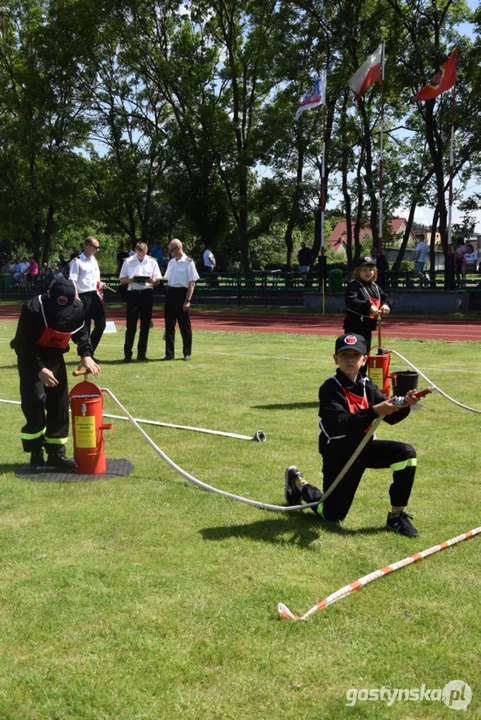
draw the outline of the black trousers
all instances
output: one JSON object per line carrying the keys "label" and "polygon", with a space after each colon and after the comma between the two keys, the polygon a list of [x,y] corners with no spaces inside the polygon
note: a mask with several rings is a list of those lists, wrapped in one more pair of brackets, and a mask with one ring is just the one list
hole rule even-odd
{"label": "black trousers", "polygon": [[54,454],[63,448],[68,439],[69,425],[68,398],[68,387],[66,371],[63,355],[59,353],[56,357],[51,357],[47,360],[43,358],[44,365],[53,372],[58,382],[58,386],[45,388],[40,381],[37,373],[30,367],[23,367],[19,363],[21,405],[26,421],[20,432],[24,451],[31,452],[41,449],[44,444],[47,452]]}
{"label": "black trousers", "polygon": [[166,356],[173,358],[175,355],[175,328],[176,322],[178,322],[183,342],[183,357],[192,355],[192,331],[189,311],[182,308],[187,294],[187,288],[176,288],[168,287],[167,292],[164,310],[166,339]]}
{"label": "black trousers", "polygon": [[[85,313],[85,322],[89,330],[90,338],[94,352],[99,344],[105,328],[106,322],[104,305],[96,291],[90,291],[79,294],[79,297],[84,307]],[[90,328],[92,319],[95,324],[94,331],[90,333]]]}
{"label": "black trousers", "polygon": [[[325,519],[335,521],[344,519],[347,515],[352,503],[362,476],[366,468],[392,468],[392,483],[389,490],[391,505],[405,507],[408,503],[414,481],[416,469],[416,453],[413,447],[403,442],[379,440],[371,440],[336,488],[323,504],[320,513],[318,508],[313,508],[314,512],[322,515]],[[323,488],[325,493],[350,458],[340,458],[330,453],[323,455]],[[302,488],[302,499],[307,503],[315,502],[321,499],[322,493],[314,485],[306,484]]]}
{"label": "black trousers", "polygon": [[129,290],[126,295],[127,299],[127,311],[126,332],[124,348],[124,356],[129,360],[132,356],[132,350],[137,328],[138,319],[140,319],[140,332],[137,350],[137,357],[140,359],[145,358],[147,352],[148,338],[152,316],[153,302],[153,292],[150,290]]}

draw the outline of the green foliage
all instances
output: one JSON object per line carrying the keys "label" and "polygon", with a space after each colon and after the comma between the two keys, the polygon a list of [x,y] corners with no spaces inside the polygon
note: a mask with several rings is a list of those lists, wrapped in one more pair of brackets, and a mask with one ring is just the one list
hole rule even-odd
{"label": "green foliage", "polygon": [[[318,255],[320,244],[320,175],[322,144],[325,139],[326,201],[339,206],[343,219],[369,221],[377,241],[380,89],[377,84],[356,104],[347,88],[348,79],[374,49],[372,37],[386,40],[384,167],[384,218],[426,203],[439,210],[439,228],[444,242],[446,231],[445,179],[447,174],[451,114],[448,92],[433,103],[409,104],[409,97],[429,79],[457,43],[461,57],[457,87],[455,179],[457,204],[467,206],[462,228],[472,227],[475,198],[465,198],[466,190],[478,181],[481,154],[479,40],[463,33],[462,22],[471,21],[479,28],[481,14],[472,14],[464,1],[449,2],[443,12],[430,2],[364,2],[339,6],[327,0],[315,0],[307,5],[261,0],[196,0],[187,8],[176,0],[108,3],[66,0],[16,0],[2,5],[0,28],[0,172],[0,231],[3,249],[14,252],[19,245],[45,258],[64,244],[64,238],[92,225],[109,236],[148,243],[180,236],[194,250],[210,243],[227,265],[240,264],[244,268],[280,261],[293,266],[302,236]],[[329,69],[326,107],[304,112],[297,122],[294,118],[299,99],[323,68]],[[362,231],[348,250],[348,260],[362,252]],[[392,242],[386,225],[383,235],[387,247]]]}

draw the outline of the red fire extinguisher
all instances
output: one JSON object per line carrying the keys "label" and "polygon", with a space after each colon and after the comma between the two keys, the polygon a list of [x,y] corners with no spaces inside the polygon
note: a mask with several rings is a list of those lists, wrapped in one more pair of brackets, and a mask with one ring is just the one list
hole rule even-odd
{"label": "red fire extinguisher", "polygon": [[112,423],[103,424],[103,397],[101,389],[92,383],[85,380],[73,387],[69,395],[71,409],[73,430],[74,458],[80,473],[85,474],[98,474],[105,473],[107,469],[104,448],[104,439],[103,434],[104,430],[112,429]]}
{"label": "red fire extinguisher", "polygon": [[386,397],[391,397],[392,393],[391,388],[391,380],[393,376],[390,372],[390,353],[383,348],[378,348],[378,355],[368,355],[368,374],[371,379],[379,388]]}

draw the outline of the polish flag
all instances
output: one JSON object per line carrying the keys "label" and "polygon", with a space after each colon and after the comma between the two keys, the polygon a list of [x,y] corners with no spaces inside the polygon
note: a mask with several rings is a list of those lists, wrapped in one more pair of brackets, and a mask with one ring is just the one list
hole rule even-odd
{"label": "polish flag", "polygon": [[382,43],[376,50],[357,71],[351,78],[348,83],[351,88],[355,93],[355,100],[359,100],[365,92],[372,84],[381,80],[382,47]]}

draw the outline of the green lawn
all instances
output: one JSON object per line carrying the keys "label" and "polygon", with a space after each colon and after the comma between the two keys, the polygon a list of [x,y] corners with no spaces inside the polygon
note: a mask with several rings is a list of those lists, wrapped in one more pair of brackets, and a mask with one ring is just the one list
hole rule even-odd
{"label": "green lawn", "polygon": [[[18,437],[23,418],[19,406],[0,404],[0,522],[1,526],[0,631],[0,719],[5,720],[122,720],[231,719],[452,718],[454,711],[439,701],[360,702],[348,708],[346,693],[351,689],[442,688],[451,680],[464,680],[474,695],[465,717],[481,718],[479,597],[481,589],[479,566],[481,537],[474,538],[378,581],[300,624],[278,619],[276,605],[280,600],[300,615],[325,596],[365,574],[481,524],[479,473],[479,418],[434,395],[422,401],[425,407],[396,427],[383,426],[377,436],[409,441],[418,449],[418,473],[410,507],[421,536],[411,540],[383,531],[388,505],[389,472],[367,471],[349,516],[337,532],[323,526],[313,513],[273,514],[199,490],[170,469],[128,423],[114,420],[115,438],[106,442],[108,457],[129,458],[136,470],[122,479],[82,483],[35,483],[15,476],[15,467],[26,460]],[[123,331],[105,336],[98,352],[103,361],[101,383],[112,390],[134,416],[251,435],[260,428],[268,434],[265,444],[144,426],[164,452],[194,476],[214,486],[264,502],[283,504],[284,467],[297,463],[309,481],[320,483],[320,457],[317,451],[317,393],[320,382],[333,371],[332,338],[276,334],[195,332],[193,361],[122,365]],[[407,357],[444,390],[462,402],[481,409],[479,344],[392,340],[391,346]],[[0,323],[1,399],[18,400],[18,378],[9,342],[15,324]],[[161,330],[151,331],[149,357],[163,357]],[[121,414],[108,398],[105,411]],[[407,369],[393,360],[393,369]]]}

